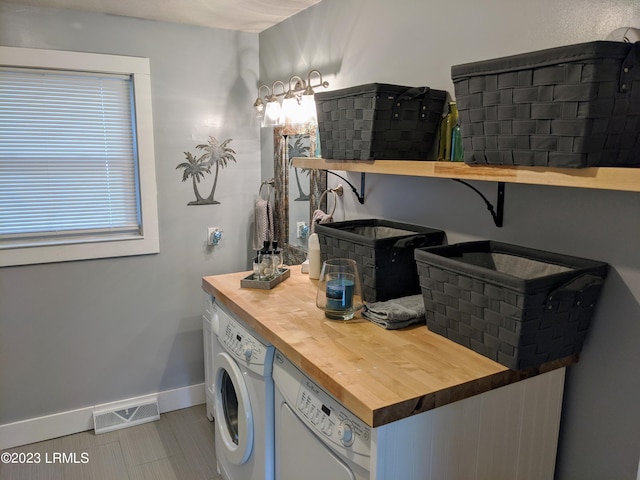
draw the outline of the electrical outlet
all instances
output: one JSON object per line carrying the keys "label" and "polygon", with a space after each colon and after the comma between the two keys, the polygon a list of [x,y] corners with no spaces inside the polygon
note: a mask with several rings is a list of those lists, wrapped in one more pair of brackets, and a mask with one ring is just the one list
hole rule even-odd
{"label": "electrical outlet", "polygon": [[214,234],[219,231],[218,227],[209,227],[207,230],[207,245],[212,246],[216,245],[214,237]]}
{"label": "electrical outlet", "polygon": [[308,227],[306,222],[297,222],[296,238],[300,239],[301,238],[306,238],[308,230]]}

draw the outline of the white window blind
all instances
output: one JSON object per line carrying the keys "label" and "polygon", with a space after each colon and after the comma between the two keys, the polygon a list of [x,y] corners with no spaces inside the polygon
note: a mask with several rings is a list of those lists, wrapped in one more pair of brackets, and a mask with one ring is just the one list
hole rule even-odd
{"label": "white window blind", "polygon": [[28,69],[0,68],[0,248],[65,243],[78,243],[142,236],[132,78],[127,75],[109,75]]}

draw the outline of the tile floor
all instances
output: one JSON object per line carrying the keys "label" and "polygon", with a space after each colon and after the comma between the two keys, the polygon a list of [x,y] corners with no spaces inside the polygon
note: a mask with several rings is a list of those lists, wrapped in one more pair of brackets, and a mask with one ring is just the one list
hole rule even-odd
{"label": "tile floor", "polygon": [[[0,480],[223,480],[217,473],[214,442],[214,424],[207,419],[205,405],[161,414],[161,420],[98,435],[90,431],[10,449],[6,451],[39,454],[40,463],[21,465],[0,463]],[[55,455],[66,454],[69,459],[74,452],[77,463],[53,463]],[[83,464],[82,459],[89,459]]]}

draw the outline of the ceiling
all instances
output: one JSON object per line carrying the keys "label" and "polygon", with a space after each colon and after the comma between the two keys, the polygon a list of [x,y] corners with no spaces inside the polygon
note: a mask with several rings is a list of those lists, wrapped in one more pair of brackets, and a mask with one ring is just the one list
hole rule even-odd
{"label": "ceiling", "polygon": [[208,27],[229,29],[250,32],[259,32],[321,1],[322,0],[8,0],[12,3],[33,6],[61,8],[126,16],[153,20],[173,22]]}

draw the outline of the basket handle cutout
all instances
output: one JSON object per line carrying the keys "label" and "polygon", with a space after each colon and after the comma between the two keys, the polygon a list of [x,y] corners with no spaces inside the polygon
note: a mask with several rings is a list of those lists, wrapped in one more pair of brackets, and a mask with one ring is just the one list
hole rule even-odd
{"label": "basket handle cutout", "polygon": [[392,248],[395,249],[405,249],[409,248],[411,249],[420,248],[429,244],[428,239],[426,235],[416,235],[409,237],[400,239],[396,241]]}
{"label": "basket handle cutout", "polygon": [[546,305],[546,310],[556,312],[568,310],[574,305],[583,308],[589,308],[594,306],[599,292],[604,282],[603,278],[586,272],[585,274],[578,276],[554,290],[548,295]]}
{"label": "basket handle cutout", "polygon": [[629,93],[631,90],[633,79],[638,77],[637,72],[634,76],[634,69],[636,70],[640,69],[640,42],[635,42],[621,65],[621,69],[619,77],[619,93]]}
{"label": "basket handle cutout", "polygon": [[403,102],[419,99],[421,100],[420,106],[419,121],[425,121],[427,118],[426,112],[424,111],[425,105],[428,105],[430,94],[430,87],[413,87],[400,94],[394,101],[394,105],[392,109],[392,120],[401,120],[400,116],[400,112]]}

